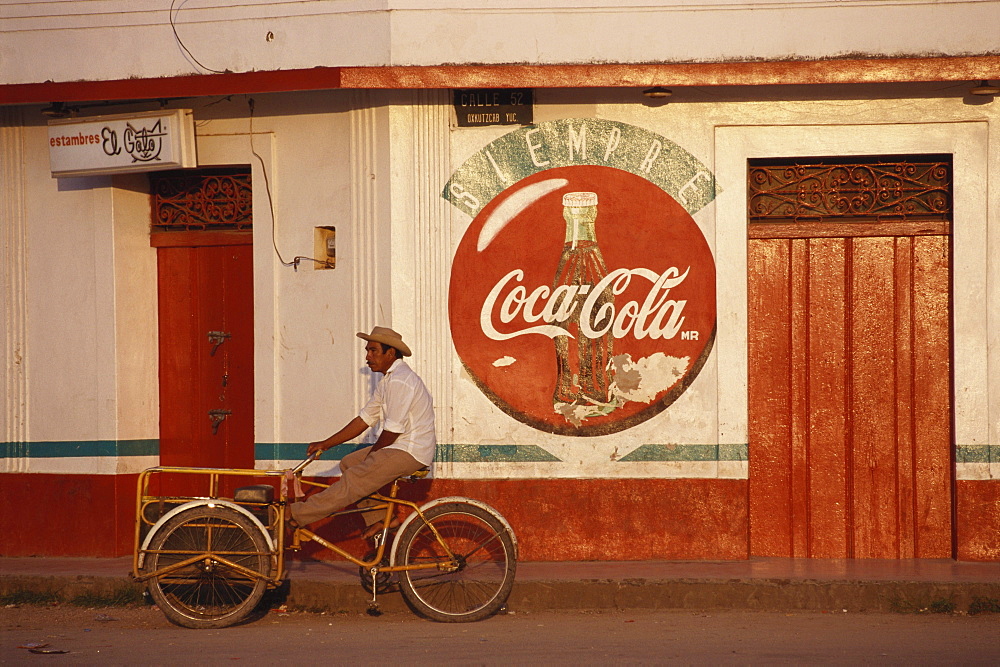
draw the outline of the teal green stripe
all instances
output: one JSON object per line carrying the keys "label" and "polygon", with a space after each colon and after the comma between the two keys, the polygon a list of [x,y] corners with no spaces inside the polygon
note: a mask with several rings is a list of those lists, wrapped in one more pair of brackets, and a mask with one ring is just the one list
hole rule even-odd
{"label": "teal green stripe", "polygon": [[692,461],[747,461],[748,446],[744,444],[729,444],[709,445],[687,444],[673,445],[647,444],[640,446],[619,460],[619,462],[669,462]]}
{"label": "teal green stripe", "polygon": [[[56,441],[23,443],[15,442],[0,442],[0,458],[61,458],[155,456],[159,455],[159,441],[155,439],[134,439],[136,440]],[[746,461],[748,457],[748,446],[744,444],[696,445],[674,445],[649,444],[640,446],[618,461],[623,462],[704,461]],[[561,460],[537,445],[505,445],[439,444],[436,458],[438,462],[559,462]],[[255,460],[303,460],[308,443],[256,443],[255,448]],[[956,445],[956,463],[1000,463],[1000,445]],[[325,460],[340,460],[345,455],[364,445],[350,443],[331,448],[321,458]]]}
{"label": "teal green stripe", "polygon": [[748,461],[748,445],[745,443],[738,443],[736,444],[719,444],[719,461]]}
{"label": "teal green stripe", "polygon": [[440,462],[486,463],[500,462],[504,463],[519,462],[559,462],[561,460],[537,445],[486,445],[464,444],[439,444],[435,461]]}
{"label": "teal green stripe", "polygon": [[109,440],[81,441],[60,441],[17,443],[0,443],[0,458],[63,458],[149,456],[156,456],[159,452],[159,440],[155,439],[113,441]]}
{"label": "teal green stripe", "polygon": [[956,463],[1000,463],[1000,445],[957,445],[956,450]]}
{"label": "teal green stripe", "polygon": [[[0,458],[84,458],[140,456],[155,456],[159,454],[159,441],[155,439],[144,440],[102,441],[58,441],[23,443],[0,442]],[[436,460],[440,462],[559,462],[559,459],[540,447],[533,445],[498,445],[444,444],[438,446]],[[300,460],[305,459],[308,443],[255,443],[255,461]],[[331,448],[322,455],[321,459],[335,461],[366,444],[348,443]]]}
{"label": "teal green stripe", "polygon": [[[255,443],[255,461],[301,460],[305,459],[309,443]],[[363,444],[346,443],[330,448],[319,457],[323,460],[339,460],[349,453],[367,445]]]}
{"label": "teal green stripe", "polygon": [[[558,462],[558,459],[540,447],[533,445],[484,445],[462,444],[438,444],[435,461],[440,462],[484,463],[492,462]],[[257,443],[255,447],[255,457],[256,461],[277,460],[301,460],[305,458],[308,443]],[[321,458],[325,460],[340,460],[347,454],[367,444],[344,444],[332,448],[324,453]]]}
{"label": "teal green stripe", "polygon": [[159,456],[159,439],[148,439],[146,440],[130,440],[118,442],[118,456]]}

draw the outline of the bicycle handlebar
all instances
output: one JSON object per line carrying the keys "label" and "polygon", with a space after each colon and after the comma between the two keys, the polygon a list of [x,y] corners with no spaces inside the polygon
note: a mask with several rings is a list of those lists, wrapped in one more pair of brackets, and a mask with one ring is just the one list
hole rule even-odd
{"label": "bicycle handlebar", "polygon": [[312,455],[308,455],[303,461],[298,464],[291,470],[293,474],[297,475],[302,473],[305,468],[312,462],[318,458],[319,454]]}

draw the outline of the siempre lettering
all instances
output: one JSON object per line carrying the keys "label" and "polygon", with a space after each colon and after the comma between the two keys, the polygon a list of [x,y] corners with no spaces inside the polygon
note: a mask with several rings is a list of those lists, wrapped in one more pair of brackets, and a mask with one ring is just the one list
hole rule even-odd
{"label": "siempre lettering", "polygon": [[[570,331],[559,323],[575,320],[578,311],[579,333],[588,338],[598,338],[610,332],[617,340],[631,334],[637,339],[673,339],[682,328],[685,318],[683,314],[687,301],[670,299],[670,290],[680,285],[688,277],[690,266],[682,274],[678,268],[672,267],[660,274],[646,268],[618,269],[610,272],[596,285],[562,285],[555,288],[543,284],[530,291],[522,283],[525,273],[520,269],[511,270],[493,286],[481,308],[480,323],[484,335],[493,340],[506,340],[524,335],[542,335],[552,338],[563,336],[574,337]],[[620,306],[599,297],[609,288],[614,295],[621,295],[630,285],[633,277],[648,280],[651,285],[642,301],[632,300]],[[504,326],[505,331],[499,331],[497,323]]]}

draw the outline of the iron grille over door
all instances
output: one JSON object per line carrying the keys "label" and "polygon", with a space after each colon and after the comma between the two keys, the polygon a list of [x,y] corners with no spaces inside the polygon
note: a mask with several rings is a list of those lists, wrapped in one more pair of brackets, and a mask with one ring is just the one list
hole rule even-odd
{"label": "iron grille over door", "polygon": [[775,160],[750,160],[748,175],[748,215],[750,223],[828,221],[950,221],[952,202],[952,166],[951,155],[922,155],[918,156],[880,156],[863,160],[838,158],[802,158]]}
{"label": "iron grille over door", "polygon": [[192,231],[244,231],[252,228],[252,199],[251,176],[249,167],[234,167],[156,172],[150,175],[151,189],[152,226],[153,232]]}

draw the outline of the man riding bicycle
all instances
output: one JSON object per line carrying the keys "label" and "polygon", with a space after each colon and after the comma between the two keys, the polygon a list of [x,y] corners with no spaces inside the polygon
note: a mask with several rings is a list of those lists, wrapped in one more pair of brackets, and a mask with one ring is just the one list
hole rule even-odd
{"label": "man riding bicycle", "polygon": [[[358,416],[325,440],[309,443],[308,456],[317,456],[329,448],[353,440],[381,420],[382,430],[374,444],[357,450],[343,457],[340,464],[342,474],[340,480],[303,502],[292,504],[290,524],[293,528],[319,520],[353,503],[365,506],[363,499],[399,477],[411,474],[432,464],[436,451],[436,432],[432,398],[422,380],[402,358],[412,354],[399,333],[388,328],[375,326],[370,334],[358,333],[358,337],[366,341],[366,362],[372,372],[383,374],[373,394]],[[365,537],[370,537],[384,529],[378,512],[366,512],[362,514],[366,524]]]}

